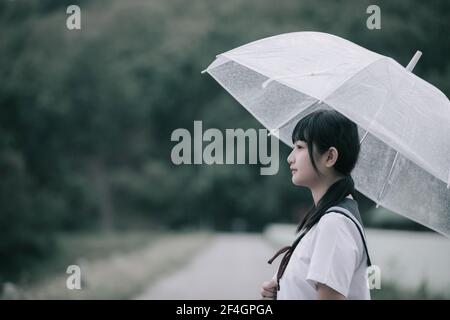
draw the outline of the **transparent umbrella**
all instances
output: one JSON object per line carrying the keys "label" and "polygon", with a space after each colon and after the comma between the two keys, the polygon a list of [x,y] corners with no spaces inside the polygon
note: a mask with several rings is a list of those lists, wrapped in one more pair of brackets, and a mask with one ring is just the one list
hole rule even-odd
{"label": "transparent umbrella", "polygon": [[356,166],[352,173],[356,189],[372,200],[377,204],[450,237],[450,101],[440,90],[411,72],[421,53],[417,52],[406,68],[391,58],[366,49],[342,38],[330,34],[317,32],[294,32],[258,40],[221,54],[202,72],[207,72],[217,81],[259,121],[282,141],[292,148],[291,133],[298,120],[317,109],[335,109],[357,124],[361,140],[361,152]]}

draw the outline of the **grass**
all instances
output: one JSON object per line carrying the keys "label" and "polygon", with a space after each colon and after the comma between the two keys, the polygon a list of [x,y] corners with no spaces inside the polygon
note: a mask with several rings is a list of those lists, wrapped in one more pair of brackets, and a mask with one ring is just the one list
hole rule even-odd
{"label": "grass", "polygon": [[126,231],[128,232],[110,233],[83,233],[61,234],[57,235],[56,240],[58,247],[57,253],[48,260],[35,266],[32,270],[32,274],[26,275],[21,283],[33,283],[37,281],[41,281],[51,275],[58,272],[65,271],[68,265],[75,264],[84,261],[90,261],[105,258],[113,254],[126,253],[140,248],[147,245],[161,236],[161,232],[148,231],[150,232],[138,231]]}
{"label": "grass", "polygon": [[[16,286],[9,285],[3,298],[24,299],[129,299],[139,294],[148,285],[163,275],[181,266],[210,239],[211,234],[207,232],[164,232],[152,233],[139,231],[126,233],[59,235],[58,240],[60,251],[55,257],[33,269],[33,274],[28,276],[26,280]],[[66,286],[66,281],[69,276],[66,272],[67,267],[74,264],[81,268],[81,290],[69,290]]]}

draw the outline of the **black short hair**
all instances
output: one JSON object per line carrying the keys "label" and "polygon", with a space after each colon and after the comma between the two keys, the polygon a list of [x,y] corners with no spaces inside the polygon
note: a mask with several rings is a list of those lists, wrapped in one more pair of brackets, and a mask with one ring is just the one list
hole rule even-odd
{"label": "black short hair", "polygon": [[295,127],[292,134],[292,142],[294,143],[299,140],[303,141],[307,143],[309,156],[315,170],[318,172],[313,155],[313,145],[318,153],[322,154],[331,147],[335,147],[338,151],[338,158],[334,167],[336,171],[344,175],[349,175],[355,166],[359,155],[360,147],[357,125],[343,115],[336,111],[332,110],[317,110],[302,118]]}

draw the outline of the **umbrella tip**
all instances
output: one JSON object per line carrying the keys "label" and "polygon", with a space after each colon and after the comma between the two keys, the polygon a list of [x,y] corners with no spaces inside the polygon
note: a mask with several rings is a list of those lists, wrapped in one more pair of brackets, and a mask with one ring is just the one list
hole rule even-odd
{"label": "umbrella tip", "polygon": [[406,68],[408,71],[412,72],[412,71],[420,58],[422,54],[422,52],[418,50],[417,50],[415,54],[411,60],[408,64]]}
{"label": "umbrella tip", "polygon": [[376,203],[376,208],[378,209],[380,205],[379,203]]}
{"label": "umbrella tip", "polygon": [[262,83],[262,88],[265,89],[269,83],[274,79],[270,78],[268,79]]}
{"label": "umbrella tip", "polygon": [[270,129],[267,135],[267,136],[271,136],[271,135],[276,137],[278,138],[279,129],[275,128],[274,129]]}
{"label": "umbrella tip", "polygon": [[447,182],[447,187],[446,185],[447,189],[450,189],[450,168],[449,171]]}
{"label": "umbrella tip", "polygon": [[207,69],[205,69],[201,71],[201,74],[205,74],[203,73],[207,72]]}

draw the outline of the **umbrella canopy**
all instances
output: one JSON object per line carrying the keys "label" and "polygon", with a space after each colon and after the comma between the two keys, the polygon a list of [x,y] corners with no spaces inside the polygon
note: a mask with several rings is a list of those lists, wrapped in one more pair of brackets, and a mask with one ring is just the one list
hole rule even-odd
{"label": "umbrella canopy", "polygon": [[440,90],[410,72],[419,56],[406,68],[391,58],[371,51],[342,38],[329,34],[317,32],[296,32],[274,36],[253,42],[218,55],[205,71],[217,81],[259,121],[268,129],[276,133],[280,140],[292,148],[291,136],[296,123],[303,117],[318,109],[335,109],[357,124],[361,141],[361,149],[359,159],[352,173],[356,189],[379,205],[413,220],[449,237],[450,227],[450,101]]}

